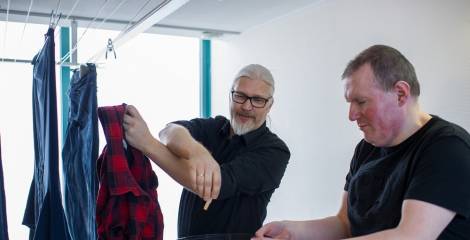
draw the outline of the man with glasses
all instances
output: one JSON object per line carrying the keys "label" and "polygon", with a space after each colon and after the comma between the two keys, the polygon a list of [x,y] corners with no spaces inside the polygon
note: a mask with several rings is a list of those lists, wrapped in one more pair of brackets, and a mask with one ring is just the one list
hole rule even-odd
{"label": "man with glasses", "polygon": [[187,121],[179,121],[169,124],[159,133],[160,141],[156,140],[149,131],[144,121],[134,106],[128,106],[124,122],[124,127],[128,143],[140,150],[178,182],[185,187],[181,196],[178,221],[178,237],[184,237],[208,234],[221,234],[236,233],[245,234],[243,238],[249,239],[262,224],[266,216],[266,208],[273,192],[279,186],[290,157],[289,149],[284,142],[266,127],[266,118],[273,104],[274,81],[270,71],[261,65],[251,64],[241,69],[234,79],[230,93],[230,120],[221,116],[206,119],[198,118]]}

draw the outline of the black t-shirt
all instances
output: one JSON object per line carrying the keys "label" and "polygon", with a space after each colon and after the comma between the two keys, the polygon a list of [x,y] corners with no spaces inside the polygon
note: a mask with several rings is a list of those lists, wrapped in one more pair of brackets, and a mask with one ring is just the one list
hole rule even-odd
{"label": "black t-shirt", "polygon": [[253,235],[257,229],[261,227],[266,215],[266,208],[273,192],[280,184],[290,157],[289,149],[283,141],[269,130],[264,123],[260,128],[241,136],[235,135],[230,138],[230,121],[224,117],[218,117],[205,119],[199,118],[188,121],[182,121],[174,122],[187,128],[195,139],[205,146],[220,165],[222,182],[221,189],[218,199],[212,201],[208,210],[203,210],[204,203],[201,198],[187,190],[183,190],[180,201],[178,221],[178,236],[183,237],[196,235],[222,233],[245,233]]}
{"label": "black t-shirt", "polygon": [[414,134],[397,146],[385,148],[381,147],[375,147],[363,140],[356,147],[344,188],[348,193],[348,213],[352,236],[359,236],[396,227],[400,221],[402,204],[405,199],[412,199],[424,201],[456,212],[456,216],[440,235],[438,239],[470,239],[470,136],[464,129],[433,115],[433,118]]}

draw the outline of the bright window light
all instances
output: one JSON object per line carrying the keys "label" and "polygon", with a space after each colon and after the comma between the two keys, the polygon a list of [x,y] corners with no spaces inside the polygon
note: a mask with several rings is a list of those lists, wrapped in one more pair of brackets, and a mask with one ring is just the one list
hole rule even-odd
{"label": "bright window light", "polygon": [[[108,59],[101,59],[97,65],[98,106],[117,105],[123,103],[135,105],[146,121],[154,136],[158,138],[158,133],[168,122],[184,119],[189,119],[199,116],[199,39],[151,34],[144,33],[115,49],[117,58],[108,54]],[[33,173],[34,157],[32,109],[32,64],[0,62],[0,72],[3,76],[0,82],[0,104],[2,111],[0,122],[0,130],[9,233],[11,240],[28,239],[29,229],[21,224]],[[31,59],[42,46],[48,26],[42,25],[28,24],[21,42],[20,40],[24,24],[8,22],[6,42],[4,42],[4,30],[5,22],[0,22],[0,57],[22,59]],[[182,188],[154,164],[151,163],[159,179],[158,193],[165,223],[164,239],[177,239],[177,218],[179,199]],[[89,29],[78,44],[78,63],[85,63],[95,53],[106,46],[108,39],[117,36],[118,32],[114,31]],[[106,142],[99,123],[100,135],[100,153]],[[59,61],[60,36],[56,36],[56,60]],[[58,94],[60,98],[60,72],[58,67],[56,71]],[[78,37],[85,31],[79,28]],[[59,118],[61,105],[58,100]],[[62,128],[59,126],[60,137]]]}

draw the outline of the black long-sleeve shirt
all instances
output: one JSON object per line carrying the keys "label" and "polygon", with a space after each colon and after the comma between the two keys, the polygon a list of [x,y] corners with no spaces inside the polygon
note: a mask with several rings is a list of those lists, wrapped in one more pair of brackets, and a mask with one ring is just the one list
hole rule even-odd
{"label": "black long-sleeve shirt", "polygon": [[290,157],[289,149],[281,139],[267,128],[265,123],[257,129],[241,136],[235,135],[230,138],[230,121],[223,116],[205,119],[199,118],[188,121],[182,121],[174,122],[187,128],[195,139],[205,146],[220,165],[222,181],[221,189],[218,199],[213,200],[208,210],[203,210],[204,200],[184,188],[181,196],[178,220],[178,236],[183,237],[206,234],[225,233],[244,233],[253,235],[257,229],[261,227],[267,213],[266,208],[273,192],[280,184]]}

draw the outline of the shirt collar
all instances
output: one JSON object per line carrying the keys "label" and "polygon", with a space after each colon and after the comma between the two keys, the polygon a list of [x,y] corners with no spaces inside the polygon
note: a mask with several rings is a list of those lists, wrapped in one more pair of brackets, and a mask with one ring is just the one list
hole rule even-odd
{"label": "shirt collar", "polygon": [[[254,130],[240,136],[239,137],[244,141],[246,145],[248,145],[254,142],[257,138],[268,130],[266,126],[266,120],[260,127]],[[223,135],[224,136],[229,137],[231,129],[230,121],[228,119],[222,126],[220,130],[219,129],[219,134]]]}

